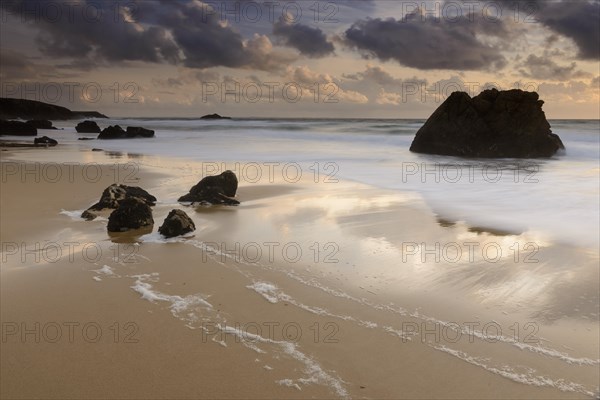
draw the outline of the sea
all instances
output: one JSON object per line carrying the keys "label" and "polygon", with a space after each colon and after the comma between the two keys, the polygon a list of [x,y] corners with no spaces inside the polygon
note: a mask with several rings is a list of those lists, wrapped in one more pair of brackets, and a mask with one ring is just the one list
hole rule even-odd
{"label": "sea", "polygon": [[409,149],[414,136],[425,120],[415,119],[247,119],[215,120],[157,118],[97,119],[101,128],[111,125],[140,126],[156,131],[154,139],[79,141],[79,137],[96,135],[74,134],[74,121],[56,122],[65,130],[43,132],[65,144],[70,144],[82,149],[100,148],[133,156],[144,155],[208,163],[236,162],[275,165],[286,173],[284,178],[293,181],[301,168],[305,176],[312,174],[316,179],[328,181],[348,180],[397,191],[418,193],[440,219],[464,222],[469,225],[497,231],[515,233],[531,231],[549,240],[598,250],[600,244],[600,120],[550,120],[552,131],[561,137],[566,151],[546,159],[472,159],[411,153]]}

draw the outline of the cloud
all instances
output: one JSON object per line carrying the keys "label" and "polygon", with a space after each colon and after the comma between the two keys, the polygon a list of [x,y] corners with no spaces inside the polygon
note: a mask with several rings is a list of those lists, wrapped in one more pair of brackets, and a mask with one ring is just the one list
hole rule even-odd
{"label": "cloud", "polygon": [[578,48],[578,58],[586,60],[600,59],[600,0],[562,1],[530,0],[521,1],[513,0],[499,0],[512,9],[518,7],[522,12],[519,17],[525,22],[531,23],[537,21],[556,33],[573,40]]}
{"label": "cloud", "polygon": [[28,81],[35,82],[53,79],[67,79],[79,76],[71,71],[66,73],[59,71],[55,66],[44,64],[39,64],[35,62],[33,57],[29,57],[19,52],[13,50],[0,47],[0,79],[6,84],[18,81]]}
{"label": "cloud", "polygon": [[[39,30],[36,40],[40,51],[45,55],[56,58],[76,58],[95,57],[112,62],[119,61],[176,62],[178,54],[177,46],[164,28],[156,26],[145,26],[130,20],[126,7],[114,7],[115,3],[85,1],[48,3],[31,0],[3,2],[1,6],[6,15],[14,14]],[[47,4],[51,4],[56,13],[51,15]],[[82,10],[94,10],[87,14]]]}
{"label": "cloud", "polygon": [[319,28],[315,28],[298,23],[294,24],[283,16],[273,25],[273,34],[281,38],[286,45],[298,49],[302,55],[315,58],[327,56],[334,52],[334,45],[328,41],[326,36]]}
{"label": "cloud", "polygon": [[505,58],[500,54],[499,49],[478,39],[478,35],[486,35],[507,38],[511,35],[501,20],[487,23],[471,14],[450,20],[445,18],[438,19],[428,15],[422,15],[419,9],[400,20],[392,18],[359,20],[345,31],[345,42],[350,47],[365,51],[370,56],[376,57],[383,61],[394,60],[405,66],[422,69],[489,70],[502,68],[506,63]]}
{"label": "cloud", "polygon": [[521,74],[526,77],[538,80],[544,80],[563,81],[578,78],[590,77],[590,74],[576,69],[578,65],[574,62],[567,66],[561,66],[545,55],[540,57],[533,54],[530,54],[526,60],[516,66]]}
{"label": "cloud", "polygon": [[[219,66],[234,68],[255,68],[265,70],[276,70],[284,67],[297,57],[275,51],[267,36],[260,35],[247,39],[223,21],[211,6],[196,0],[180,1],[156,1],[100,2],[89,0],[81,0],[77,2],[68,1],[55,3],[62,11],[59,18],[52,19],[39,15],[28,23],[39,31],[36,41],[40,50],[44,55],[54,58],[70,58],[87,65],[102,65],[135,61],[162,64],[166,63],[201,69]],[[2,8],[11,14],[27,19],[41,10],[39,2],[32,0],[17,0],[10,2],[2,2]],[[89,9],[97,11],[92,17],[83,11]],[[67,12],[74,4],[78,7],[72,12]]]}

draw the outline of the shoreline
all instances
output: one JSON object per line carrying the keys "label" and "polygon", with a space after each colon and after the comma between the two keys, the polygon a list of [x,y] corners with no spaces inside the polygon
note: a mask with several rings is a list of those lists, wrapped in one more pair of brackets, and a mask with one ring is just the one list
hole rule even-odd
{"label": "shoreline", "polygon": [[[131,368],[145,371],[141,379],[132,370],[119,377],[110,371],[112,364],[107,358],[95,367],[106,381],[91,388],[93,397],[135,396],[176,397],[262,397],[436,397],[585,398],[596,390],[593,384],[598,368],[598,347],[591,341],[599,332],[594,326],[593,294],[597,254],[581,254],[568,245],[541,245],[534,264],[514,263],[510,246],[516,241],[526,243],[539,239],[525,235],[498,236],[485,232],[470,232],[464,224],[442,227],[418,196],[342,181],[330,186],[309,181],[241,183],[238,194],[241,206],[229,209],[181,207],[175,200],[200,179],[203,166],[185,161],[161,169],[160,157],[114,158],[107,154],[56,149],[42,158],[92,163],[114,162],[102,165],[103,178],[97,182],[64,182],[40,184],[3,182],[2,200],[3,242],[35,241],[30,232],[37,232],[37,239],[63,242],[74,239],[97,244],[102,251],[101,259],[91,262],[77,250],[55,262],[39,263],[40,269],[23,267],[19,258],[12,255],[2,267],[2,322],[100,321],[105,331],[116,318],[121,325],[134,319],[147,342],[117,350],[109,344],[53,343],[3,342],[2,379],[2,397],[32,397],[48,391],[58,397],[81,397],[86,386],[56,387],[66,372],[41,368],[65,351],[87,366],[80,371],[69,368],[68,374],[91,373],[92,359],[105,350]],[[110,166],[127,165],[123,160],[139,160],[139,185],[160,199],[154,210],[154,233],[117,244],[116,254],[102,221],[84,222],[51,212],[81,210],[94,202],[114,176]],[[420,262],[422,249],[405,244],[464,243],[497,244],[508,253],[497,265],[478,255],[473,262]],[[195,220],[198,229],[191,238],[164,240],[155,231],[171,208],[181,208]],[[579,265],[562,295],[579,291],[584,300],[570,299],[564,304],[547,294],[558,271]],[[284,330],[267,331],[270,322],[297,323],[304,332],[296,342],[284,340]],[[503,333],[469,334],[466,323],[499,324]],[[182,360],[170,359],[167,376],[154,376],[151,372],[167,354],[177,354]],[[304,252],[300,259],[278,250],[292,243]],[[33,360],[40,368],[26,370],[20,360]],[[36,193],[43,192],[47,207],[37,207]],[[1,162],[14,162],[25,153],[16,151]],[[7,214],[6,210],[35,210],[25,219],[17,212]],[[427,336],[421,328],[427,324],[441,332]],[[457,343],[441,333],[463,333]],[[430,377],[443,377],[445,384],[429,385]],[[514,369],[515,360],[537,372]],[[251,335],[257,323],[263,339]],[[338,342],[323,342],[333,331]],[[530,322],[538,325],[535,333],[524,325]],[[523,279],[542,281],[537,288]],[[39,150],[32,150],[24,159],[31,159]],[[538,341],[523,342],[527,334]],[[21,220],[31,223],[16,229]],[[169,386],[156,392],[159,383]],[[514,325],[521,330],[515,339]],[[240,329],[248,335],[240,339]]]}

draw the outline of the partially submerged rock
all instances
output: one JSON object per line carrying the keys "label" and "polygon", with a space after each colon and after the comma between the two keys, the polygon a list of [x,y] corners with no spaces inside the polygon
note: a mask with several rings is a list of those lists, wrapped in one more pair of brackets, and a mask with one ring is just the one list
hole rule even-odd
{"label": "partially submerged rock", "polygon": [[119,139],[144,138],[149,138],[154,136],[154,131],[140,127],[128,127],[126,131],[118,125],[110,126],[106,128],[99,134],[98,139]]}
{"label": "partially submerged rock", "polygon": [[25,122],[18,121],[14,121],[0,120],[0,136],[5,135],[28,136],[37,136],[37,128],[34,126]]}
{"label": "partially submerged rock", "polygon": [[75,129],[79,133],[92,133],[97,134],[101,133],[101,129],[100,128],[95,121],[85,120],[87,121],[79,122]]}
{"label": "partially submerged rock", "polygon": [[81,215],[81,219],[82,218],[86,220],[89,221],[93,220],[98,217],[98,215],[92,212],[88,209],[89,210],[85,210]]}
{"label": "partially submerged rock", "polygon": [[182,235],[191,232],[195,231],[195,225],[193,221],[184,211],[175,209],[170,211],[170,212],[164,221],[162,226],[159,227],[159,233],[164,236],[169,238]]}
{"label": "partially submerged rock", "polygon": [[38,146],[55,146],[59,143],[54,139],[45,136],[37,138],[34,139],[34,144]]}
{"label": "partially submerged rock", "polygon": [[99,211],[108,208],[114,209],[119,207],[124,200],[135,197],[140,199],[150,206],[154,206],[156,202],[156,198],[140,187],[123,185],[121,184],[113,184],[104,190],[99,201],[95,204],[88,208],[88,210],[94,210]]}
{"label": "partially submerged rock", "polygon": [[48,120],[30,120],[26,122],[26,123],[36,128],[37,129],[41,129],[56,130],[57,128],[53,126],[52,122]]}
{"label": "partially submerged rock", "polygon": [[179,198],[180,202],[202,203],[228,205],[238,205],[239,201],[233,199],[237,191],[238,183],[237,177],[232,171],[228,170],[216,176],[209,176],[204,178],[190,189],[189,193]]}
{"label": "partially submerged rock", "polygon": [[549,157],[565,147],[559,137],[553,133],[542,109],[543,103],[536,92],[526,92],[518,89],[505,91],[492,89],[484,91],[472,99],[466,92],[454,92],[438,108],[418,131],[409,150],[420,153],[469,157],[526,158]]}
{"label": "partially submerged rock", "polygon": [[110,214],[108,222],[107,229],[110,232],[122,232],[152,226],[154,222],[152,215],[152,211],[149,205],[142,199],[135,197],[127,198],[120,203],[119,207]]}
{"label": "partially submerged rock", "polygon": [[141,127],[127,127],[127,128],[126,132],[127,138],[131,138],[140,137],[147,138],[154,137],[155,132],[153,131],[155,130],[151,130]]}

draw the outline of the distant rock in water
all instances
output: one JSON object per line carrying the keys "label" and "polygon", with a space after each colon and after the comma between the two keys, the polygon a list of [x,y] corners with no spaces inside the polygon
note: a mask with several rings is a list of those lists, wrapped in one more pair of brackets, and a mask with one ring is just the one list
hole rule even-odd
{"label": "distant rock in water", "polygon": [[56,146],[59,142],[54,139],[45,136],[37,138],[34,139],[34,144],[38,146]]}
{"label": "distant rock in water", "polygon": [[179,202],[206,203],[211,204],[234,205],[238,205],[240,202],[232,198],[237,193],[238,181],[236,176],[232,171],[228,170],[217,176],[209,176],[204,178],[190,189],[189,193],[179,198]]}
{"label": "distant rock in water", "polygon": [[128,186],[120,184],[113,184],[104,190],[99,201],[95,204],[89,207],[88,210],[94,210],[98,211],[107,208],[111,208],[113,209],[118,208],[121,202],[129,198],[135,197],[140,199],[150,206],[154,206],[156,202],[156,198],[140,187],[132,186]]}
{"label": "distant rock in water", "polygon": [[223,119],[231,119],[231,117],[227,117],[214,113],[215,114],[210,114],[202,116],[200,119],[210,120]]}
{"label": "distant rock in water", "polygon": [[0,98],[0,119],[46,120],[65,120],[83,118],[107,118],[107,116],[95,111],[72,111],[67,108],[33,100],[9,98]]}
{"label": "distant rock in water", "polygon": [[496,158],[527,158],[550,157],[565,146],[557,135],[552,133],[542,108],[543,103],[537,93],[518,90],[499,91],[494,89],[484,91],[472,99],[466,92],[454,92],[438,108],[418,131],[409,150],[419,153],[469,157]]}
{"label": "distant rock in water", "polygon": [[107,229],[110,232],[120,232],[152,226],[154,222],[152,215],[152,211],[148,204],[142,199],[136,197],[132,197],[124,200],[120,203],[119,207],[110,214],[108,222]]}
{"label": "distant rock in water", "polygon": [[122,129],[118,124],[114,126],[110,126],[106,128],[99,134],[98,139],[121,139],[144,138],[149,138],[154,136],[154,131],[139,127],[128,127],[126,131]]}
{"label": "distant rock in water", "polygon": [[127,127],[126,134],[128,138],[141,137],[147,138],[154,137],[155,132],[152,130],[147,129],[140,127]]}
{"label": "distant rock in water", "polygon": [[182,235],[191,232],[195,230],[195,225],[193,221],[184,211],[175,209],[170,211],[170,212],[164,221],[162,226],[159,227],[159,233],[165,237],[169,238]]}
{"label": "distant rock in water", "polygon": [[30,120],[25,123],[35,127],[37,129],[41,129],[56,130],[57,128],[53,126],[52,122],[48,120]]}
{"label": "distant rock in water", "polygon": [[25,122],[17,121],[12,121],[0,120],[0,136],[5,135],[28,136],[37,136],[37,128],[34,126]]}
{"label": "distant rock in water", "polygon": [[92,133],[97,134],[101,133],[101,129],[100,128],[95,121],[85,120],[87,121],[79,122],[75,129],[79,133]]}

